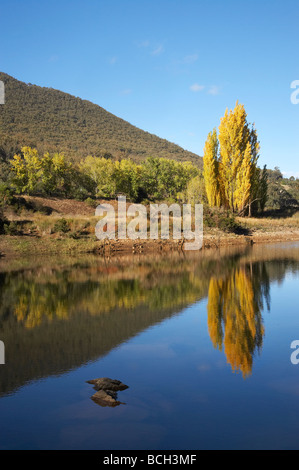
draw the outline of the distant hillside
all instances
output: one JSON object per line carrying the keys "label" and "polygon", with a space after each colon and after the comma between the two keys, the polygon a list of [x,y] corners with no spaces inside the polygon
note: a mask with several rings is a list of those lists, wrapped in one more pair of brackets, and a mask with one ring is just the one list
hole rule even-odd
{"label": "distant hillside", "polygon": [[57,151],[63,152],[72,159],[79,160],[88,155],[100,156],[106,153],[110,153],[117,158],[131,158],[138,161],[150,156],[170,158],[180,161],[190,160],[197,165],[202,166],[202,158],[150,133],[146,132],[115,116],[99,106],[90,102],[50,88],[45,88],[19,81],[8,75],[0,72],[0,78],[5,84],[5,105],[0,105],[0,138],[12,149],[19,146],[26,145],[34,146],[42,152],[48,151],[52,152]]}

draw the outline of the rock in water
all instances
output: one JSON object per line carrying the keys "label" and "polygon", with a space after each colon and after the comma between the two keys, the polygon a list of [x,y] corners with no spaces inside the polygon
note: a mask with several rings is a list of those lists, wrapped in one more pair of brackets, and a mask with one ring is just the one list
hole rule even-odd
{"label": "rock in water", "polygon": [[129,387],[121,382],[121,381],[108,378],[99,378],[91,380],[87,381],[87,383],[94,385],[94,389],[98,391],[91,397],[93,401],[101,406],[108,406],[112,407],[117,406],[124,403],[117,400],[117,391],[125,390]]}
{"label": "rock in water", "polygon": [[100,378],[87,381],[87,383],[94,385],[94,388],[99,391],[100,390],[104,390],[119,391],[124,390],[128,388],[129,387],[121,382],[121,381],[108,378],[103,377],[105,378]]}

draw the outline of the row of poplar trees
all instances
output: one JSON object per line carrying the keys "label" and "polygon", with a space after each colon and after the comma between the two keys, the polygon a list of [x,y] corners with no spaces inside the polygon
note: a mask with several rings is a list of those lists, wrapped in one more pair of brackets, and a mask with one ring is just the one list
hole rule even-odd
{"label": "row of poplar trees", "polygon": [[210,207],[223,207],[241,215],[250,215],[259,209],[263,212],[267,199],[267,171],[266,166],[261,170],[257,165],[260,146],[255,128],[248,123],[244,106],[237,102],[234,110],[226,111],[220,122],[218,135],[216,129],[209,133],[204,147],[204,174],[207,197]]}

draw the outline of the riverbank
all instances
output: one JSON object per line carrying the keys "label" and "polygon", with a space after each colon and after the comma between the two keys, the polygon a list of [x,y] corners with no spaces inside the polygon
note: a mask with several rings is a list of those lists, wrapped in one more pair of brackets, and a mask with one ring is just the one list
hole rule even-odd
{"label": "riverbank", "polygon": [[[84,202],[72,200],[53,198],[41,198],[25,196],[27,206],[32,206],[34,210],[22,210],[19,214],[9,209],[5,215],[9,222],[9,226],[6,234],[0,236],[0,253],[5,256],[35,255],[82,254],[92,253],[102,255],[111,255],[119,253],[133,254],[144,253],[155,253],[173,251],[186,251],[186,245],[185,240],[123,240],[99,241],[95,235],[95,226],[98,220],[95,216],[95,208]],[[279,218],[270,217],[260,218],[236,218],[237,230],[231,231],[223,231],[217,228],[208,226],[204,222],[203,243],[202,249],[218,248],[223,246],[227,246],[294,241],[299,241],[299,218],[297,213],[291,217]],[[116,210],[117,201],[110,201]],[[95,203],[106,202],[100,200]]]}
{"label": "riverbank", "polygon": [[[175,241],[177,240],[120,240],[102,241],[98,240],[94,237],[90,237],[83,239],[75,239],[64,237],[58,237],[52,238],[49,236],[40,237],[32,236],[14,236],[2,235],[0,238],[0,252],[2,256],[38,255],[53,254],[82,254],[92,253],[100,255],[113,255],[121,253],[128,254],[152,253],[176,251],[185,251],[185,244],[183,240]],[[227,246],[246,245],[293,241],[299,241],[299,229],[294,229],[290,230],[272,231],[271,232],[256,230],[249,235],[240,235],[232,233],[226,233],[215,230],[211,233],[204,233],[202,250]]]}

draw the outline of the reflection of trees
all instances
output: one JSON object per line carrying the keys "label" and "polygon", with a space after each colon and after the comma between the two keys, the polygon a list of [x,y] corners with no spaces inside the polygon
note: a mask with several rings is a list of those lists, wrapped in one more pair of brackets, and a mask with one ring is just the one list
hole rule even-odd
{"label": "reflection of trees", "polygon": [[10,297],[11,301],[10,308],[15,319],[27,329],[31,329],[39,326],[45,321],[70,320],[78,310],[93,316],[106,314],[115,309],[129,310],[145,304],[149,310],[175,308],[194,302],[204,295],[203,287],[198,285],[198,279],[191,273],[185,272],[170,279],[170,276],[160,276],[159,283],[145,283],[137,279],[115,280],[106,279],[100,282],[88,281],[77,283],[62,278],[57,282],[53,282],[53,279],[43,283],[30,279],[22,278],[10,284],[11,293]]}
{"label": "reflection of trees", "polygon": [[213,276],[210,280],[208,296],[208,327],[210,336],[214,347],[222,350],[223,345],[226,357],[233,370],[241,371],[244,378],[251,373],[254,353],[261,348],[264,334],[264,328],[262,322],[261,310],[263,307],[263,299],[265,298],[269,309],[269,280],[264,263],[247,265],[233,269],[230,274],[223,278],[218,279]]}
{"label": "reflection of trees", "polygon": [[0,272],[0,338],[4,341],[8,358],[6,366],[0,370],[0,394],[15,389],[29,380],[63,372],[104,355],[123,342],[180,311],[191,304],[209,295],[209,306],[208,319],[210,336],[215,347],[224,348],[227,357],[234,370],[241,370],[244,376],[251,372],[253,354],[262,345],[263,333],[261,314],[264,299],[269,306],[269,281],[281,279],[286,271],[298,271],[298,251],[287,253],[285,249],[280,253],[266,253],[265,261],[259,260],[266,250],[258,251],[247,248],[242,255],[239,251],[220,256],[217,250],[209,251],[190,256],[180,255],[120,258],[107,264],[98,257],[91,260],[59,265],[46,263],[37,268],[33,266],[26,269],[8,267],[6,271]]}
{"label": "reflection of trees", "polygon": [[46,269],[42,271],[31,270],[6,273],[0,273],[0,338],[4,341],[7,353],[7,364],[0,372],[0,395],[16,389],[30,380],[66,371],[107,354],[114,348],[153,325],[159,323],[177,313],[182,309],[206,296],[208,280],[201,282],[198,276],[194,274],[197,267],[180,259],[176,265],[168,263],[164,269],[148,264],[133,269],[129,267],[121,273],[117,271],[106,274],[80,266],[69,269]]}

